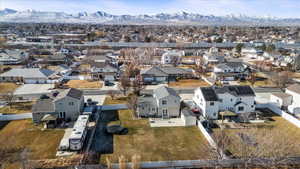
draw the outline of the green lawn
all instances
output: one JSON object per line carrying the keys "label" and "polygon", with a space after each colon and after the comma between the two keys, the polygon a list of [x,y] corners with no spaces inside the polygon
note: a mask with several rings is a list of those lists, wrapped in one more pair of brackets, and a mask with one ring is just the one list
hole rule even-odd
{"label": "green lawn", "polygon": [[31,120],[20,120],[18,121],[13,121],[8,123],[5,127],[0,130],[0,163],[5,165],[5,168],[16,168],[16,166],[20,165],[21,159],[20,155],[26,148],[28,153],[25,157],[30,160],[41,159],[55,158],[56,151],[60,141],[64,133],[64,129],[44,130],[43,132],[39,126],[34,126]]}
{"label": "green lawn", "polygon": [[[124,155],[129,162],[133,155],[137,155],[141,157],[141,161],[181,160],[205,159],[209,158],[207,156],[208,144],[197,127],[176,127],[168,128],[170,127],[158,128],[151,128],[147,119],[143,119],[133,120],[132,116],[132,112],[128,110],[119,111],[119,118],[123,126],[129,128],[129,133],[126,135],[114,135],[114,153],[109,155],[102,156],[101,161],[104,162],[108,156],[111,162],[118,162],[118,157]],[[125,99],[123,98],[120,100],[111,100],[109,97],[105,102],[106,104],[123,103]]]}

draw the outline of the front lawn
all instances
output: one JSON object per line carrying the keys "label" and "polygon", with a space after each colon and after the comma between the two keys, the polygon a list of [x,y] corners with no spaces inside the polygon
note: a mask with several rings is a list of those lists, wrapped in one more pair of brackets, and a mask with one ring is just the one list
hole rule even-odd
{"label": "front lawn", "polygon": [[210,86],[209,84],[202,80],[188,79],[186,80],[180,80],[175,82],[171,82],[169,83],[169,87],[189,87],[193,88],[200,87]]}
{"label": "front lawn", "polygon": [[102,83],[99,81],[95,81],[79,80],[70,80],[66,85],[71,88],[84,89],[100,89],[102,87]]}
{"label": "front lawn", "polygon": [[1,81],[0,86],[0,94],[4,94],[8,92],[14,92],[19,86],[14,83],[2,83]]}
{"label": "front lawn", "polygon": [[[154,161],[177,160],[184,160],[207,159],[208,144],[198,128],[194,126],[195,127],[172,127],[152,128],[150,127],[148,119],[132,119],[132,112],[129,110],[120,110],[119,113],[119,118],[122,125],[123,126],[129,129],[129,133],[126,135],[114,135],[114,153],[112,154],[102,156],[101,161],[105,162],[107,157],[112,162],[118,162],[118,158],[122,155],[126,158],[127,161],[131,161],[132,156],[137,155],[141,157],[141,161]],[[110,98],[106,98],[105,104],[116,104],[125,103],[124,98],[120,100],[111,100]]]}

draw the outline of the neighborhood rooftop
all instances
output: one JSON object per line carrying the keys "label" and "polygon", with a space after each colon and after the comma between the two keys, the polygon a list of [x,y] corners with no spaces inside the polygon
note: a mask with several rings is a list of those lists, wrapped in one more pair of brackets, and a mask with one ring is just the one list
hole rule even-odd
{"label": "neighborhood rooftop", "polygon": [[48,69],[30,68],[14,68],[4,73],[0,74],[0,77],[15,77],[32,78],[30,77],[39,78],[43,78],[48,77],[54,74],[55,72]]}

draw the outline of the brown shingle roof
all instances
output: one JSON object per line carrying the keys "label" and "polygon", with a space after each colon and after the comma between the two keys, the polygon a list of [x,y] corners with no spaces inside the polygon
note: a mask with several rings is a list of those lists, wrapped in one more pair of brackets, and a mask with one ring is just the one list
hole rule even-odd
{"label": "brown shingle roof", "polygon": [[300,85],[298,84],[294,84],[290,86],[286,89],[289,90],[300,94]]}

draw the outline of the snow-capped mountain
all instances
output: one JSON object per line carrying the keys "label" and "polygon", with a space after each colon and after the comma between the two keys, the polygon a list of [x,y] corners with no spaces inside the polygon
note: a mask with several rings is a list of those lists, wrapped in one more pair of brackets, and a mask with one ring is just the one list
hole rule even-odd
{"label": "snow-capped mountain", "polygon": [[69,14],[64,12],[49,12],[30,10],[21,11],[17,11],[12,9],[5,9],[0,11],[0,22],[18,22],[22,23],[27,22],[32,22],[36,23],[39,22],[44,23],[48,22],[67,23],[91,23],[114,24],[179,24],[202,25],[283,25],[300,25],[300,18],[286,18],[262,17],[251,17],[243,15],[233,15],[221,16],[207,15],[209,16],[192,13],[182,12],[171,14],[165,13],[161,13],[154,15],[115,15],[100,11],[94,12],[96,13],[81,12],[73,14]]}

